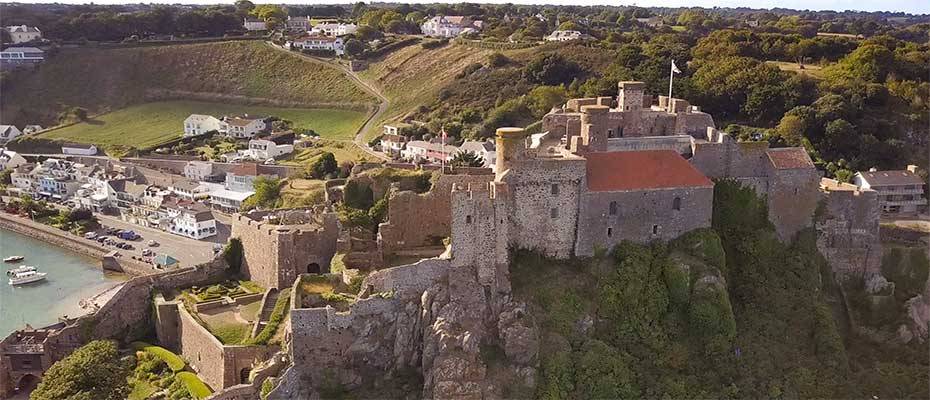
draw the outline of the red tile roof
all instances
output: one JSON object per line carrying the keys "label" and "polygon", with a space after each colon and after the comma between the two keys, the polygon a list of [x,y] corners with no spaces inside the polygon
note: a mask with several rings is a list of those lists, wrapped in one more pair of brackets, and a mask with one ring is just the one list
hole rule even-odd
{"label": "red tile roof", "polygon": [[781,148],[769,149],[766,152],[772,164],[775,169],[813,169],[814,165],[807,152],[804,148],[798,147],[791,147],[789,148]]}
{"label": "red tile roof", "polygon": [[641,151],[590,153],[585,155],[587,162],[587,180],[588,190],[593,192],[616,191],[688,187],[712,187],[712,182],[677,153],[670,150],[649,150]]}

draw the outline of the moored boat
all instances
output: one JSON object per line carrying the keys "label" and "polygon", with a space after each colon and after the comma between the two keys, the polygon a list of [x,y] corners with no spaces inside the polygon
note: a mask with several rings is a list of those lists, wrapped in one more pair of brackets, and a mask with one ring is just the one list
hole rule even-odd
{"label": "moored boat", "polygon": [[37,268],[33,266],[21,266],[7,271],[7,276],[13,276],[18,273],[33,271],[37,271]]}
{"label": "moored boat", "polygon": [[11,256],[3,259],[4,262],[16,262],[24,260],[25,257],[23,256]]}
{"label": "moored boat", "polygon": [[9,282],[10,285],[18,285],[31,283],[40,281],[45,279],[48,273],[38,272],[34,270],[30,271],[21,272],[17,273],[10,277]]}

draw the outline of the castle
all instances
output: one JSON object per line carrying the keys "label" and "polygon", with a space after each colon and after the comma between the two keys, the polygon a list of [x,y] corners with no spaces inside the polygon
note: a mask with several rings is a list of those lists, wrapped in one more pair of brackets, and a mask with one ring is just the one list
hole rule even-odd
{"label": "castle", "polygon": [[782,240],[790,240],[795,233],[809,225],[819,197],[819,175],[804,148],[769,148],[767,142],[738,142],[716,129],[712,118],[683,100],[660,97],[657,105],[652,105],[641,82],[620,82],[615,109],[610,97],[571,99],[564,108],[554,110],[543,119],[543,133],[530,135],[520,128],[500,128],[496,134],[498,154],[495,180],[487,185],[458,185],[453,189],[452,236],[454,259],[477,264],[488,263],[488,254],[506,264],[506,250],[511,247],[534,249],[556,258],[593,256],[598,249],[608,250],[623,240],[642,242],[672,239],[688,231],[710,226],[713,207],[713,179],[728,178],[749,186],[768,199],[770,218]]}

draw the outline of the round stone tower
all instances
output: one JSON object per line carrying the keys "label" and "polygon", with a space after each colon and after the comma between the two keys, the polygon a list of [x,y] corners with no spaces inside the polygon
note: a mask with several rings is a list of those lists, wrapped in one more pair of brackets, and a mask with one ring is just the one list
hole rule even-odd
{"label": "round stone tower", "polygon": [[519,157],[524,152],[525,148],[524,140],[526,135],[524,128],[510,127],[503,127],[496,130],[496,178],[500,178],[505,171],[511,167],[511,163]]}

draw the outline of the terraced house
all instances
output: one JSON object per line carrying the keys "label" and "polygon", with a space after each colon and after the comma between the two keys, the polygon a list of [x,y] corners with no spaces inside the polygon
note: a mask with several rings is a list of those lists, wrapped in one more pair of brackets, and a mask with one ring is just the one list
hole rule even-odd
{"label": "terraced house", "polygon": [[925,193],[926,182],[917,174],[918,168],[914,165],[908,165],[905,170],[882,171],[873,168],[868,171],[858,172],[854,177],[854,184],[862,189],[870,189],[878,192],[879,205],[882,212],[888,214],[912,214],[925,211],[928,203]]}

